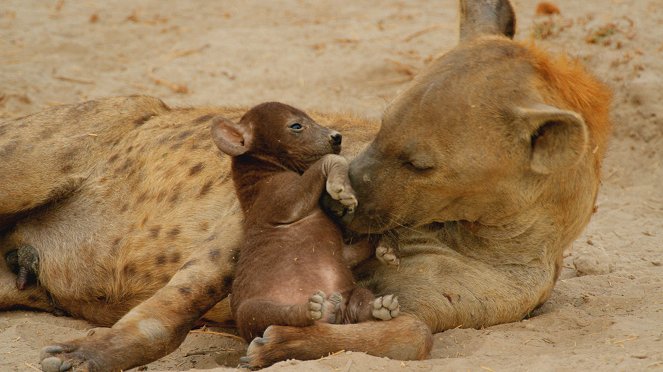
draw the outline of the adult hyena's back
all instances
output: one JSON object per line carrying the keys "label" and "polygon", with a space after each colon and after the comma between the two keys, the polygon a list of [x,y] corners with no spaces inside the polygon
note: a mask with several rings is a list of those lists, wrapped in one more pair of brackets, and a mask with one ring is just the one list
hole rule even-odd
{"label": "adult hyena's back", "polygon": [[62,198],[77,188],[85,177],[89,176],[96,164],[104,158],[118,141],[151,117],[169,110],[163,102],[155,98],[137,96],[133,97],[121,97],[90,101],[76,105],[61,106],[0,124],[0,174],[4,175],[5,179],[0,186],[0,229],[9,223],[11,215],[37,207],[53,200]]}

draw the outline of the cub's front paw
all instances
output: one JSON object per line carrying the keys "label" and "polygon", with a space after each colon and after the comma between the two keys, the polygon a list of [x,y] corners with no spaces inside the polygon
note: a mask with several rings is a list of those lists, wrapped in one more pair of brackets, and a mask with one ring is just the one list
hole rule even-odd
{"label": "cub's front paw", "polygon": [[384,295],[386,296],[379,297],[374,300],[373,305],[372,314],[374,318],[382,320],[389,320],[399,315],[400,310],[400,306],[398,302],[398,298],[393,295]]}
{"label": "cub's front paw", "polygon": [[353,213],[358,204],[356,197],[349,180],[347,174],[333,174],[328,177],[326,185],[326,189],[331,198],[342,204],[348,213]]}

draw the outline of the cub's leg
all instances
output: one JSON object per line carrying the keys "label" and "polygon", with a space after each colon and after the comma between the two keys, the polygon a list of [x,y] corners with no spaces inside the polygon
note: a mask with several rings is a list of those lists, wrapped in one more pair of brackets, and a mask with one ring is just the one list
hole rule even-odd
{"label": "cub's leg", "polygon": [[375,319],[384,320],[389,320],[399,315],[400,309],[397,296],[387,295],[381,297],[375,298],[374,294],[368,289],[360,287],[356,287],[350,292],[347,305],[342,311],[342,318],[344,324],[364,322]]}
{"label": "cub's leg", "polygon": [[[151,362],[175,350],[181,343],[197,320],[221,299],[227,295],[232,285],[232,276],[231,249],[209,248],[199,250],[178,270],[167,285],[155,293],[152,297],[135,307],[110,328],[98,328],[93,330],[85,337],[49,346],[42,350],[41,365],[45,371],[63,371],[73,368],[77,370],[124,370]],[[229,239],[228,243],[231,247],[235,242]],[[223,257],[222,252],[227,252],[229,257]]]}
{"label": "cub's leg", "polygon": [[236,315],[236,320],[240,335],[247,340],[251,340],[256,337],[261,336],[265,329],[271,325],[285,325],[301,327],[310,325],[319,320],[330,322],[335,322],[336,314],[342,299],[338,294],[330,296],[330,300],[321,292],[316,292],[307,303],[303,304],[286,305],[278,304],[268,300],[256,299],[250,299],[245,301],[238,307]]}
{"label": "cub's leg", "polygon": [[432,335],[427,325],[415,317],[408,314],[400,316],[388,322],[368,322],[338,325],[319,323],[306,327],[271,326],[264,332],[263,337],[255,339],[248,347],[247,356],[243,361],[249,366],[253,368],[268,366],[276,362],[287,359],[309,360],[323,357],[340,350],[363,352],[367,354],[401,360],[412,360],[423,359],[427,357],[432,347]]}

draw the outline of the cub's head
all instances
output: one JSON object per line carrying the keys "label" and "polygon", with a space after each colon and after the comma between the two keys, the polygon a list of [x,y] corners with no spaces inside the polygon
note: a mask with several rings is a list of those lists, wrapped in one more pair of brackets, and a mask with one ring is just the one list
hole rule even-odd
{"label": "cub's head", "polygon": [[218,117],[213,120],[211,131],[212,137],[217,147],[223,152],[232,156],[248,155],[266,161],[279,164],[293,171],[301,173],[313,163],[325,155],[340,152],[342,138],[341,134],[318,124],[301,110],[285,104],[276,102],[268,102],[257,105],[245,113],[238,123],[233,122],[223,117]]}
{"label": "cub's head", "polygon": [[515,18],[508,0],[481,1],[461,0],[460,44],[430,64],[389,106],[383,116],[381,128],[373,142],[351,163],[350,178],[360,204],[354,215],[345,219],[351,229],[359,231],[381,231],[400,226],[419,226],[435,222],[464,221],[487,225],[500,225],[527,210],[537,208],[553,215],[552,224],[573,226],[573,230],[586,223],[591,213],[598,186],[598,170],[609,130],[608,115],[610,91],[575,63],[567,59],[553,60],[533,46],[513,41]]}

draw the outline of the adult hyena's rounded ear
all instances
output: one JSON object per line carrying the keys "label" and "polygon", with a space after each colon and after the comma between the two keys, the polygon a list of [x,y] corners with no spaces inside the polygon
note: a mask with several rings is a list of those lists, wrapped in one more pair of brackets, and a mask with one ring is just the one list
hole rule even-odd
{"label": "adult hyena's rounded ear", "polygon": [[541,174],[548,174],[577,164],[587,149],[589,140],[587,127],[581,116],[574,112],[560,109],[550,106],[541,104],[535,106],[516,109],[516,113],[527,125],[531,150],[530,164],[532,171]]}
{"label": "adult hyena's rounded ear", "polygon": [[225,118],[221,116],[218,116],[212,120],[211,131],[212,138],[217,147],[223,152],[232,156],[238,156],[247,152],[250,148],[253,137],[252,129],[250,125],[241,125]]}
{"label": "adult hyena's rounded ear", "polygon": [[509,0],[459,0],[460,26],[460,42],[468,41],[482,35],[502,35],[513,39],[516,29],[516,20],[513,8]]}

